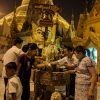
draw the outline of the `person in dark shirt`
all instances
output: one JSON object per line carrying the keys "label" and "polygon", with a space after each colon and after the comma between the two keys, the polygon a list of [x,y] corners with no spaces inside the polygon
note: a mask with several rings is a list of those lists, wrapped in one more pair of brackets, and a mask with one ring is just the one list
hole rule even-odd
{"label": "person in dark shirt", "polygon": [[23,91],[21,100],[29,100],[30,96],[30,83],[31,69],[33,64],[34,66],[35,59],[36,58],[34,58],[37,53],[38,48],[36,44],[34,43],[31,45],[30,45],[27,52],[19,56],[17,60],[17,66],[18,66],[17,70],[18,68],[17,73],[21,81],[23,87]]}
{"label": "person in dark shirt", "polygon": [[33,44],[29,45],[28,51],[25,53],[19,56],[17,60],[17,65],[18,69],[17,67],[17,73],[21,81],[23,87],[23,91],[21,100],[29,100],[30,98],[30,79],[32,66],[35,66],[39,68],[44,67],[48,66],[47,65],[47,63],[41,64],[36,65],[35,62],[35,58],[36,60],[35,56],[37,55],[38,49],[37,45],[35,43],[31,43]]}

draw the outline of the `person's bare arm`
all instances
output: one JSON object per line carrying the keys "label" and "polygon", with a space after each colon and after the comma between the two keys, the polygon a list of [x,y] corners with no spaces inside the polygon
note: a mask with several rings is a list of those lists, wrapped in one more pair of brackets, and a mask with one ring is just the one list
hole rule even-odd
{"label": "person's bare arm", "polygon": [[65,74],[69,74],[80,73],[80,71],[78,70],[69,70],[64,72]]}
{"label": "person's bare arm", "polygon": [[48,67],[49,62],[48,64],[48,62],[44,62],[40,64],[35,64],[36,68],[43,68]]}
{"label": "person's bare arm", "polygon": [[49,63],[52,65],[60,64],[58,62],[58,61],[54,61]]}
{"label": "person's bare arm", "polygon": [[75,70],[69,70],[64,72],[66,73],[64,74],[70,74],[75,73]]}
{"label": "person's bare arm", "polygon": [[47,66],[43,63],[44,64],[37,64],[36,67],[39,68],[43,68]]}
{"label": "person's bare arm", "polygon": [[64,66],[65,66],[69,69],[73,69],[77,67],[77,65],[75,64],[71,64],[65,63]]}

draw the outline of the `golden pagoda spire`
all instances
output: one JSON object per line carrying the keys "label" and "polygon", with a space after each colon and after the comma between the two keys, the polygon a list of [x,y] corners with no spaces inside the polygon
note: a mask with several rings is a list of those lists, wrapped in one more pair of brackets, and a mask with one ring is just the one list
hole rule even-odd
{"label": "golden pagoda spire", "polygon": [[72,11],[71,23],[70,28],[71,34],[71,38],[74,38],[76,34],[75,31],[76,33],[74,22],[74,15]]}
{"label": "golden pagoda spire", "polygon": [[84,14],[87,15],[88,13],[88,8],[87,10],[88,4],[87,0],[85,0],[85,9]]}
{"label": "golden pagoda spire", "polygon": [[71,21],[71,25],[75,30],[74,21],[74,15],[72,11]]}
{"label": "golden pagoda spire", "polygon": [[10,30],[11,38],[13,38],[17,35],[15,34],[19,32],[17,27],[16,16],[16,0],[15,0],[15,4],[14,7],[15,5],[14,12],[14,13],[11,25],[10,29],[12,30]]}
{"label": "golden pagoda spire", "polygon": [[80,14],[80,16],[77,29],[77,36],[81,37],[82,39],[83,37],[84,32],[86,28],[87,23],[86,25],[88,17],[89,14],[87,8],[88,4],[87,0],[85,0],[85,4],[84,2],[85,9],[83,14]]}

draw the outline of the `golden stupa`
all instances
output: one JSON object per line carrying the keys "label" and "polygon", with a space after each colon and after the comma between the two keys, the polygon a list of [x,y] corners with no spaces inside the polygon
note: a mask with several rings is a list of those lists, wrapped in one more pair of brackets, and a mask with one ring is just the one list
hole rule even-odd
{"label": "golden stupa", "polygon": [[[42,27],[42,28],[37,25],[39,24],[37,24],[40,17],[40,14],[38,13],[39,12],[32,9],[31,8],[32,5],[30,4],[37,4],[50,5],[50,7],[54,6],[53,1],[51,0],[22,0],[22,2],[20,6],[16,8],[16,13],[12,12],[9,14],[5,16],[1,19],[0,20],[0,26],[3,27],[2,31],[2,35],[5,37],[11,37],[11,25],[14,19],[15,20],[17,24],[17,28],[20,32],[21,31],[23,24],[28,17],[29,19],[30,15],[32,19],[31,23],[32,25],[32,34],[31,36],[21,37],[27,42],[36,42],[36,43],[41,45],[44,42],[43,37],[41,34],[38,34],[38,30],[39,32],[44,31],[44,27]],[[49,34],[48,38],[47,43],[53,43],[55,42],[56,28],[57,27],[55,23],[57,23],[58,21],[59,25],[59,31],[62,32],[62,29],[65,34],[67,32],[69,28],[69,24],[65,19],[60,16],[58,12],[55,11],[53,17],[53,25],[52,27],[48,27],[49,33]],[[30,14],[30,10],[34,10],[32,11],[34,12],[31,13]],[[32,14],[33,13],[35,13],[33,14]]]}

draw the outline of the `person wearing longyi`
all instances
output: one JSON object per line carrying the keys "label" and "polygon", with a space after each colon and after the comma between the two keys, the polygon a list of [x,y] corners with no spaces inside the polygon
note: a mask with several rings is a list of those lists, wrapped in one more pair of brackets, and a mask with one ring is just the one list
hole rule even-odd
{"label": "person wearing longyi", "polygon": [[93,60],[88,57],[84,56],[86,55],[86,49],[84,47],[80,46],[79,46],[75,48],[75,54],[78,59],[79,59],[79,63],[77,67],[77,68],[80,72],[81,73],[76,73],[75,84],[75,100],[96,100],[95,97],[96,83],[97,79],[96,74],[95,64]]}

